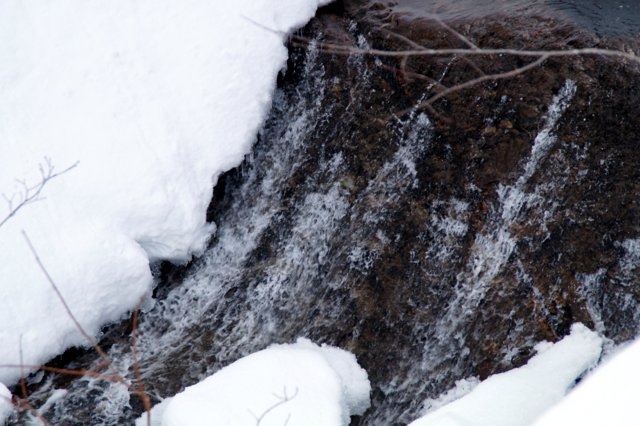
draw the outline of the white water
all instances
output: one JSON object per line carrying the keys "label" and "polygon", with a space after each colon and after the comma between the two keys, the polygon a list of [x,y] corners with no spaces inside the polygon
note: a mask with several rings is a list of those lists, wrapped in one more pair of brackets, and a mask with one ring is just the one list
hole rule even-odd
{"label": "white water", "polygon": [[[529,156],[522,166],[522,172],[512,185],[499,185],[497,193],[498,197],[495,204],[490,206],[483,230],[477,234],[471,248],[468,263],[462,272],[458,274],[454,297],[434,327],[431,327],[429,336],[426,340],[421,361],[415,375],[396,388],[401,389],[410,389],[416,385],[421,375],[437,374],[443,360],[454,358],[455,362],[461,362],[469,353],[469,349],[465,347],[465,337],[458,331],[477,310],[485,295],[514,253],[517,242],[511,233],[511,228],[519,224],[528,222],[527,210],[538,206],[540,198],[537,187],[528,193],[528,184],[536,172],[542,160],[556,141],[553,131],[576,92],[576,83],[568,80],[554,98],[544,119],[544,125],[535,139]],[[447,220],[451,227],[443,235],[459,233],[462,229],[456,213]],[[545,220],[552,212],[547,210],[537,226],[544,228]],[[443,223],[441,218],[436,224]],[[421,385],[426,388],[428,382]]]}

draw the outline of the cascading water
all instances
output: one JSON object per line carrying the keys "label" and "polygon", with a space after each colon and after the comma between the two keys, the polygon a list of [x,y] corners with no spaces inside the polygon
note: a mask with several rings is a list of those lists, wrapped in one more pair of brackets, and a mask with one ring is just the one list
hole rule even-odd
{"label": "cascading water", "polygon": [[[421,382],[426,385],[420,378],[426,376],[437,376],[442,360],[449,360],[460,365],[471,350],[465,345],[464,329],[469,322],[469,317],[474,317],[488,289],[513,255],[517,240],[511,235],[511,227],[529,221],[526,213],[528,208],[535,205],[539,198],[535,191],[530,194],[524,192],[526,185],[555,141],[553,130],[575,93],[576,87],[574,81],[567,81],[549,107],[544,126],[534,141],[531,153],[522,167],[522,173],[513,185],[505,186],[500,185],[497,190],[497,203],[487,215],[486,224],[476,237],[469,251],[467,266],[456,276],[455,293],[445,311],[435,324],[430,327],[431,331],[424,348],[419,374],[410,378],[411,386],[419,387]],[[467,230],[467,226],[458,225],[459,229]],[[457,225],[454,218],[447,219]]]}
{"label": "cascading water", "polygon": [[[421,111],[389,120],[389,114],[421,99],[434,82],[405,90],[387,63],[359,56],[333,57],[322,53],[318,46],[324,38],[360,45],[381,40],[354,21],[329,15],[316,20],[305,31],[315,41],[303,49],[293,49],[289,70],[282,76],[271,113],[254,150],[239,169],[224,178],[224,193],[213,210],[218,229],[206,253],[183,270],[179,282],[159,283],[157,304],[142,316],[137,347],[144,383],[154,401],[168,397],[245,355],[274,343],[291,342],[300,336],[353,351],[373,382],[372,409],[352,423],[363,425],[407,424],[424,408],[435,407],[435,398],[458,384],[451,394],[459,394],[488,374],[523,364],[538,340],[561,338],[573,321],[584,321],[617,342],[632,337],[640,323],[638,220],[632,215],[623,220],[618,232],[580,227],[589,217],[607,217],[601,205],[591,201],[606,192],[594,182],[616,178],[617,171],[594,166],[611,160],[602,157],[603,136],[585,136],[585,110],[595,120],[605,100],[585,89],[588,78],[534,77],[530,86],[481,89],[459,102],[467,113],[447,128]],[[143,409],[124,386],[85,377],[68,385],[66,395],[57,392],[46,413],[55,425],[130,423]],[[109,348],[115,369],[133,381],[133,359],[129,343],[118,341]],[[457,61],[449,59],[437,70],[441,83],[456,73]],[[47,398],[60,382],[47,377],[35,397]],[[603,243],[590,258],[594,232]],[[634,144],[624,154],[633,165]]]}

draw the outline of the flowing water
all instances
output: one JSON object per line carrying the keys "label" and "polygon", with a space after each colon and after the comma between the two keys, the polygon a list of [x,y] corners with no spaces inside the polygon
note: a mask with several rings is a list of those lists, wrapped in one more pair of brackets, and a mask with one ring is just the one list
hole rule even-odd
{"label": "flowing water", "polygon": [[[293,341],[299,336],[351,350],[367,370],[373,385],[373,408],[354,423],[364,425],[405,425],[462,378],[473,384],[481,376],[523,363],[541,338],[560,338],[574,320],[584,321],[613,339],[624,340],[637,332],[640,321],[640,267],[640,224],[635,216],[620,221],[631,225],[614,235],[586,228],[584,239],[596,234],[604,260],[594,255],[585,266],[573,259],[588,244],[562,240],[585,221],[600,214],[589,192],[604,197],[590,175],[616,178],[613,157],[603,157],[595,136],[574,143],[566,134],[577,135],[584,120],[571,114],[572,107],[586,103],[579,81],[562,79],[532,121],[532,135],[504,178],[485,178],[478,172],[479,152],[487,146],[486,136],[455,145],[442,140],[442,133],[424,112],[416,111],[401,120],[378,120],[394,108],[389,81],[379,77],[381,62],[353,55],[338,63],[320,53],[315,41],[306,49],[294,52],[287,75],[281,78],[272,111],[253,151],[240,168],[223,178],[224,194],[217,198],[214,216],[218,228],[207,252],[179,273],[180,279],[158,282],[158,302],[142,316],[137,347],[144,382],[154,402],[172,395],[243,356],[276,343]],[[86,377],[64,386],[48,376],[35,397],[51,398],[45,414],[57,425],[94,424],[129,424],[143,408],[124,386]],[[518,100],[504,94],[482,122],[486,128],[508,132]],[[133,381],[133,358],[128,341],[117,341],[109,350],[116,371]],[[368,44],[354,22],[347,22],[343,36],[363,48]],[[640,187],[628,187],[630,199],[639,199]],[[311,33],[317,41],[324,37],[322,26]],[[589,156],[602,171],[585,167]],[[583,199],[570,200],[579,191],[585,191]],[[532,5],[537,2],[512,2],[508,4]]]}
{"label": "flowing water", "polygon": [[395,0],[391,3],[394,10],[420,16],[437,16],[445,21],[465,20],[495,15],[515,16],[519,15],[528,16],[544,16],[568,21],[594,32],[599,36],[634,36],[640,34],[640,3],[634,0],[469,0],[447,1],[433,0],[429,1],[421,0]]}

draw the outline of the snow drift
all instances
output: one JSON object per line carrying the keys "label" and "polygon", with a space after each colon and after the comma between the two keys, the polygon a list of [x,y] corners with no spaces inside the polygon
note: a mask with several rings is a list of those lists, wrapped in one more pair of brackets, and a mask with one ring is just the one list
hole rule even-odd
{"label": "snow drift", "polygon": [[[581,324],[573,324],[570,335],[553,345],[546,342],[537,345],[538,353],[525,366],[491,376],[479,384],[467,395],[440,408],[411,423],[412,426],[528,426],[542,413],[561,400],[574,383],[577,378],[596,365],[600,356],[603,342],[602,338]],[[571,424],[577,424],[572,419]]]}
{"label": "snow drift", "polygon": [[610,359],[606,361],[574,389],[562,402],[551,409],[536,422],[534,426],[558,426],[572,424],[584,426],[612,425],[621,426],[634,426],[640,424],[640,408],[637,388],[640,381],[640,340],[636,340]]}
{"label": "snow drift", "polygon": [[11,403],[11,394],[7,388],[2,384],[0,382],[0,424],[4,424],[6,418],[10,415],[13,410],[13,406]]}
{"label": "snow drift", "polygon": [[[369,406],[370,384],[366,373],[358,364],[354,355],[338,348],[326,346],[318,346],[305,339],[300,339],[294,344],[276,345],[245,357],[226,367],[199,383],[188,388],[152,411],[153,424],[165,426],[229,425],[240,426],[269,425],[332,426],[345,426],[349,424],[351,415],[361,415]],[[144,416],[137,421],[137,425],[147,424]]]}
{"label": "snow drift", "polygon": [[[119,318],[149,293],[152,283],[149,262],[160,258],[181,262],[203,249],[214,227],[204,220],[213,185],[221,173],[237,165],[249,149],[268,110],[277,74],[286,62],[287,53],[281,34],[305,23],[324,0],[284,0],[276,2],[251,0],[147,0],[135,1],[62,0],[57,2],[8,0],[3,2],[0,24],[0,191],[17,206],[26,186],[37,186],[41,178],[37,168],[48,157],[57,172],[79,161],[78,167],[48,183],[43,190],[44,199],[26,206],[0,228],[0,325],[0,364],[18,364],[21,344],[26,364],[40,364],[70,346],[85,344],[31,255],[20,232],[24,228],[79,322],[94,336],[102,324]],[[11,384],[20,376],[16,368],[0,368],[0,382]]]}

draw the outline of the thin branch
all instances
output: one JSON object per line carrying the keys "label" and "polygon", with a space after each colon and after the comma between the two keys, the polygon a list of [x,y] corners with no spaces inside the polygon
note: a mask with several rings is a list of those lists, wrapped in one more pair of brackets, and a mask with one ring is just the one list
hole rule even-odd
{"label": "thin branch", "polygon": [[40,269],[55,292],[67,313],[69,317],[73,322],[75,326],[89,344],[93,347],[103,360],[105,365],[106,366],[111,364],[111,359],[99,346],[95,340],[90,336],[75,317],[58,287],[43,264],[37,252],[25,231],[22,229],[22,234],[27,243],[34,258]]}
{"label": "thin branch", "polygon": [[99,373],[95,371],[82,369],[76,370],[33,364],[0,364],[0,368],[14,368],[12,369],[27,368],[33,370],[39,370],[52,373],[55,373],[73,376],[86,376],[105,380],[122,384],[128,387],[130,386],[120,375],[114,374],[107,374]]}
{"label": "thin branch", "polygon": [[[276,394],[273,395],[280,400],[269,407],[259,416],[257,416],[250,410],[248,412],[252,414],[256,420],[256,426],[260,426],[263,419],[271,412],[278,407],[294,399],[298,394],[299,391],[297,387],[294,393],[292,396],[288,396],[287,393],[286,386],[283,391],[283,397]],[[289,414],[285,423],[285,426],[289,420],[291,415]]]}
{"label": "thin branch", "polygon": [[[446,23],[440,19],[437,15],[431,15],[431,19],[435,21],[446,30],[469,47],[474,50],[480,50],[480,48],[459,32],[454,29]],[[487,74],[473,61],[465,55],[461,58],[474,69],[478,74],[482,76]]]}
{"label": "thin branch", "polygon": [[[457,55],[476,56],[487,56],[498,55],[528,57],[548,57],[587,56],[598,55],[628,59],[636,63],[640,63],[640,57],[634,54],[618,50],[599,48],[584,48],[561,50],[523,50],[504,48],[482,48],[478,49],[460,48],[442,48],[438,49],[428,48],[400,50],[395,51],[369,48],[362,48],[351,46],[329,43],[321,43],[317,45],[326,53],[342,54],[346,55],[357,54],[372,56],[385,57],[426,56],[453,56]],[[308,45],[309,39],[305,37],[297,35],[291,35],[294,45],[302,47]]]}
{"label": "thin branch", "polygon": [[22,335],[20,335],[19,344],[20,372],[20,387],[22,395],[22,400],[18,400],[14,401],[6,397],[3,397],[17,409],[23,412],[27,412],[42,422],[45,426],[51,426],[49,422],[40,414],[38,410],[33,407],[29,401],[28,393],[24,373],[23,357],[22,340]]}
{"label": "thin branch", "polygon": [[[24,374],[25,368],[72,376],[85,377],[91,377],[109,381],[126,386],[132,394],[137,395],[142,400],[147,416],[147,425],[151,426],[151,405],[150,400],[145,390],[140,371],[136,345],[137,337],[138,320],[141,300],[133,314],[132,337],[132,349],[134,361],[134,371],[136,379],[135,386],[127,382],[120,374],[105,374],[92,370],[76,370],[47,366],[23,364],[22,338],[19,344],[20,364],[10,364],[0,365],[0,368],[18,368],[20,372],[20,382],[23,398],[22,404],[12,403],[21,410],[27,411],[39,419],[46,425],[51,425],[29,404]],[[101,366],[108,366],[112,364],[111,359],[82,326],[71,310],[60,290],[41,260],[37,251],[25,231],[22,229],[22,234],[36,262],[62,304],[67,314],[74,324],[76,328],[99,355],[102,360]],[[47,181],[75,167],[77,163],[61,172],[56,174],[52,173],[52,168],[49,161],[46,161],[49,167],[47,172],[43,167],[40,167],[42,179],[37,190],[38,194]],[[22,202],[19,207],[26,204]],[[14,215],[17,209],[13,209]]]}
{"label": "thin branch", "polygon": [[68,172],[77,166],[79,162],[73,164],[60,172],[54,173],[54,167],[51,163],[50,159],[45,157],[46,169],[40,163],[39,168],[41,178],[40,182],[34,185],[30,186],[23,180],[16,180],[22,187],[22,195],[17,205],[13,206],[13,200],[16,194],[13,194],[10,198],[3,194],[2,196],[9,207],[9,213],[0,222],[0,228],[21,209],[25,206],[41,199],[40,195],[43,189],[48,182],[57,177]]}
{"label": "thin branch", "polygon": [[415,79],[425,81],[431,84],[430,89],[434,89],[440,91],[447,89],[447,87],[437,80],[430,77],[426,75],[405,70],[385,64],[381,64],[380,67],[383,69],[393,72],[401,73],[405,78],[410,79]]}
{"label": "thin branch", "polygon": [[419,49],[420,50],[425,49],[425,47],[405,36],[385,28],[381,28],[379,29],[387,34],[397,38],[402,41],[406,43],[415,49]]}
{"label": "thin branch", "polygon": [[282,37],[284,38],[289,34],[283,31],[274,29],[264,25],[244,15],[241,15],[241,17],[250,23],[266,31]]}
{"label": "thin branch", "polygon": [[411,108],[396,113],[392,118],[403,116],[415,110],[430,107],[435,101],[459,91],[476,85],[486,81],[492,81],[514,77],[540,65],[550,57],[545,55],[524,66],[505,72],[486,75],[458,84],[450,87],[436,94],[435,95]]}
{"label": "thin branch", "polygon": [[[469,46],[469,48],[428,48],[421,46],[405,50],[388,50],[356,47],[348,45],[324,42],[317,44],[323,51],[329,53],[349,55],[354,54],[383,57],[428,56],[453,56],[457,55],[472,56],[484,56],[501,55],[531,57],[554,57],[598,55],[628,59],[640,64],[640,57],[634,53],[630,53],[620,50],[601,48],[580,48],[563,50],[559,49],[545,50],[535,50],[504,48],[479,48],[464,36],[452,28],[435,16],[431,17],[437,21]],[[307,47],[311,41],[308,37],[293,34],[289,37],[294,47]],[[268,27],[247,17],[243,16],[249,22],[264,30],[278,35],[285,36],[285,32]],[[390,33],[395,35],[407,40],[404,36],[391,32]]]}
{"label": "thin branch", "polygon": [[466,37],[451,27],[446,23],[440,19],[437,15],[430,15],[430,18],[435,21],[441,26],[465,44],[470,48],[475,50],[479,50],[479,47],[472,42]]}
{"label": "thin branch", "polygon": [[44,365],[26,364],[0,364],[0,368],[25,368],[53,373],[79,377],[89,377],[104,380],[123,385],[134,395],[139,396],[142,400],[143,396],[140,391],[136,389],[119,374],[105,374],[92,370],[81,369],[77,370],[54,367]]}

